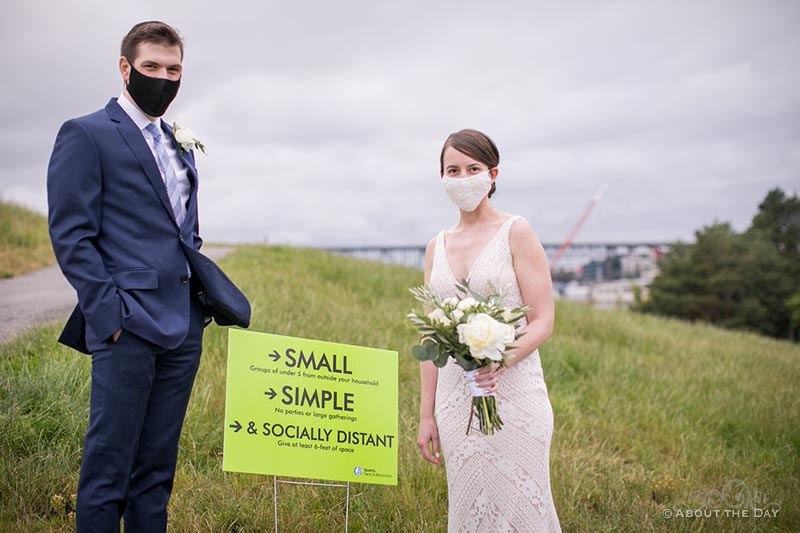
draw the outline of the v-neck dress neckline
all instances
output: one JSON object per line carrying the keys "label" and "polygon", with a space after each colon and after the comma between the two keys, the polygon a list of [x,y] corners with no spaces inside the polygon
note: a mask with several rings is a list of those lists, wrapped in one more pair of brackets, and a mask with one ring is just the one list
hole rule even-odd
{"label": "v-neck dress neckline", "polygon": [[[509,223],[519,218],[513,215],[506,220],[489,240],[485,244],[477,256],[467,274],[466,281],[469,281],[473,274],[476,267],[483,257],[486,251],[500,235],[505,233],[504,230]],[[452,270],[447,254],[447,250],[445,236],[446,230],[442,230],[441,234],[442,250],[444,262],[447,268],[448,273],[453,280],[460,284],[463,281],[457,279]]]}

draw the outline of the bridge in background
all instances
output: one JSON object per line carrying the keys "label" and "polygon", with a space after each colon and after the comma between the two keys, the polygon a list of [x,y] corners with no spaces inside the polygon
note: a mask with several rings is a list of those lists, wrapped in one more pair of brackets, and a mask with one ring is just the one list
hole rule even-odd
{"label": "bridge in background", "polygon": [[[323,250],[343,255],[376,261],[386,264],[397,264],[422,269],[424,262],[425,246],[367,246],[365,247],[332,247],[322,248]],[[573,243],[565,252],[560,264],[568,264],[575,261],[600,260],[612,255],[626,255],[643,248],[667,250],[670,245],[666,243],[652,242],[623,242],[619,243]],[[549,258],[553,259],[561,244],[547,243],[542,243]]]}

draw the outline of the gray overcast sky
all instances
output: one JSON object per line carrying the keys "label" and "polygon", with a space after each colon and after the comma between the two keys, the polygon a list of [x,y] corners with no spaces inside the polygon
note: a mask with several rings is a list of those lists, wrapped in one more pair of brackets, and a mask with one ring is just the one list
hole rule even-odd
{"label": "gray overcast sky", "polygon": [[323,246],[421,244],[458,219],[439,182],[438,153],[448,133],[468,126],[492,135],[501,150],[501,162],[495,206],[527,217],[543,242],[561,242],[603,181],[610,188],[578,236],[577,241],[692,240],[694,230],[717,219],[744,230],[769,189],[780,185],[788,194],[800,191],[800,3],[794,0],[708,1],[329,2],[217,1],[170,2],[4,1],[0,7],[1,53],[0,197],[46,211],[46,168],[55,135],[62,121],[97,110],[123,89],[117,66],[120,39],[136,21],[159,19],[178,27],[186,40],[185,71],[180,93],[164,118],[190,126],[208,147],[209,157],[199,156],[201,233],[209,241],[251,241]]}

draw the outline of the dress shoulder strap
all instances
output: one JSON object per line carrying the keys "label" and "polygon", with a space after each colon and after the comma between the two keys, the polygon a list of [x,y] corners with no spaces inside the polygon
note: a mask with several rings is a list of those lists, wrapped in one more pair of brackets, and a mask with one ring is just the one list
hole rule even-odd
{"label": "dress shoulder strap", "polygon": [[434,267],[444,259],[446,265],[446,261],[444,245],[444,234],[445,230],[441,230],[436,236],[435,240],[433,256],[433,265]]}
{"label": "dress shoulder strap", "polygon": [[516,220],[524,220],[522,216],[518,215],[513,215],[506,221],[505,221],[501,230],[507,240],[507,238],[510,232],[511,227]]}
{"label": "dress shoulder strap", "polygon": [[500,250],[504,250],[509,257],[511,254],[510,231],[512,226],[516,220],[525,219],[518,215],[512,215],[503,225],[498,232],[498,237],[496,246],[498,246]]}

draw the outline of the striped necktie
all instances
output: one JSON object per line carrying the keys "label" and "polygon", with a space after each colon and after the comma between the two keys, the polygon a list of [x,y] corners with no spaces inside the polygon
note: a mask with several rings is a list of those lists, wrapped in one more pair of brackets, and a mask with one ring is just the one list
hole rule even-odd
{"label": "striped necktie", "polygon": [[160,130],[156,123],[151,123],[144,127],[152,137],[156,156],[156,160],[163,180],[165,184],[169,199],[175,219],[179,227],[180,227],[185,217],[186,213],[177,190],[178,182],[176,174],[167,154],[166,150],[161,141],[162,135]]}

